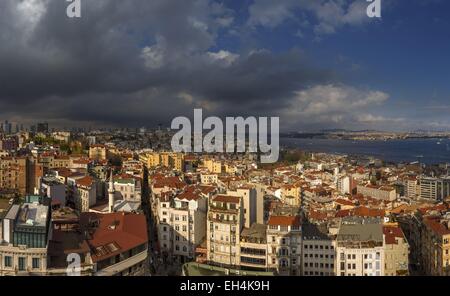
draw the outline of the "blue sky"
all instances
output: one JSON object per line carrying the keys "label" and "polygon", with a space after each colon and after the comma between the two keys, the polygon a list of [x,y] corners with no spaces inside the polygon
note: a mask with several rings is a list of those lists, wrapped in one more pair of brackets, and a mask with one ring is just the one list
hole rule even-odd
{"label": "blue sky", "polygon": [[370,19],[366,13],[368,2],[364,0],[137,0],[113,1],[109,0],[83,1],[82,18],[68,19],[65,13],[67,2],[58,0],[2,0],[0,4],[0,85],[0,119],[28,123],[44,119],[54,126],[154,126],[161,123],[167,126],[176,115],[192,116],[194,108],[203,108],[205,115],[228,116],[279,116],[282,130],[299,131],[339,128],[410,131],[419,129],[436,130],[450,130],[450,5],[449,0],[381,0],[382,19]]}
{"label": "blue sky", "polygon": [[[370,19],[360,22],[338,26],[332,34],[317,34],[313,28],[320,22],[313,13],[303,10],[301,5],[291,10],[294,17],[284,19],[274,26],[259,25],[244,34],[251,36],[253,45],[268,49],[274,52],[284,52],[294,48],[299,48],[305,51],[310,59],[318,65],[332,68],[339,77],[340,82],[354,86],[379,90],[389,94],[389,99],[380,106],[373,106],[374,113],[381,117],[393,118],[398,117],[405,118],[405,123],[398,129],[419,128],[421,123],[435,122],[435,126],[429,125],[429,129],[448,129],[450,105],[450,22],[448,16],[450,12],[450,3],[445,1],[408,0],[410,1],[382,1],[382,19]],[[217,41],[218,47],[227,48],[231,51],[246,47],[246,42],[237,37],[225,34]],[[238,13],[235,22],[245,28],[249,18],[248,7],[256,5],[258,1],[244,1],[243,6],[229,5]],[[346,3],[351,1],[335,1]],[[293,7],[286,3],[285,7]],[[366,5],[365,1],[358,1]]]}

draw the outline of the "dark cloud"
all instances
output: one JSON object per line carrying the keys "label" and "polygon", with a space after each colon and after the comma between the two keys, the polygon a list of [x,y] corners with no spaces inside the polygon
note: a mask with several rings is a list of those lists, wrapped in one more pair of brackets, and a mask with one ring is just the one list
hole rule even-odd
{"label": "dark cloud", "polygon": [[82,19],[68,19],[65,14],[67,2],[59,0],[2,0],[0,6],[0,117],[27,121],[48,120],[56,125],[77,124],[117,125],[128,126],[153,125],[159,123],[169,124],[172,118],[179,115],[191,115],[194,107],[202,107],[207,114],[222,115],[265,115],[291,114],[296,105],[298,91],[318,85],[327,85],[337,80],[332,70],[318,68],[299,48],[279,53],[257,48],[233,52],[217,48],[217,41],[229,30],[233,30],[235,13],[224,5],[208,0],[187,1],[183,0],[135,0],[131,1],[83,0]]}

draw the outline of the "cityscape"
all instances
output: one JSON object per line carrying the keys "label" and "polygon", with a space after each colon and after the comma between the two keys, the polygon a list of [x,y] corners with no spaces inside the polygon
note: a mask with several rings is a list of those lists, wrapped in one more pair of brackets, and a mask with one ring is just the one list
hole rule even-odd
{"label": "cityscape", "polygon": [[[378,277],[401,278],[450,276],[450,30],[448,1],[334,0],[150,0],[96,1],[74,0],[1,0],[0,13],[0,276],[134,277],[168,288],[180,293],[230,291],[273,291],[282,280],[304,279],[314,285],[338,277]],[[163,283],[167,277],[176,285]]]}
{"label": "cityscape", "polygon": [[77,254],[80,260],[77,272],[81,275],[136,275],[140,276],[171,275],[357,276],[450,275],[450,164],[425,165],[417,162],[392,164],[370,157],[305,152],[298,149],[282,149],[279,161],[273,164],[259,164],[259,153],[175,153],[170,151],[170,140],[174,133],[170,129],[93,131],[87,132],[50,131],[47,123],[38,123],[35,132],[26,131],[11,133],[8,128],[2,132],[0,169],[1,275],[64,275],[69,272],[70,254]]}

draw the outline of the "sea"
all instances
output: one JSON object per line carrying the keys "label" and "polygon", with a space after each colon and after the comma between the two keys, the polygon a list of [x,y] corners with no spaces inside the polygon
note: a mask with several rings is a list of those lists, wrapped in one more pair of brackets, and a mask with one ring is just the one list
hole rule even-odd
{"label": "sea", "polygon": [[400,163],[405,163],[418,162],[426,164],[435,164],[450,163],[450,139],[409,139],[389,140],[385,141],[381,140],[368,141],[333,139],[324,139],[314,138],[310,139],[296,138],[281,138],[280,143],[282,147],[297,148],[304,151],[313,152],[319,152],[346,155],[351,155],[372,157],[389,162]]}

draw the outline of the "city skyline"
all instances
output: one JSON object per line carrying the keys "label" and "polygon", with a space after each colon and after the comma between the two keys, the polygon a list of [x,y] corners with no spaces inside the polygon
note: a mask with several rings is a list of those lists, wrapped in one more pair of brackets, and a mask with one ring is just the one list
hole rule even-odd
{"label": "city skyline", "polygon": [[449,4],[444,1],[411,0],[400,3],[386,0],[382,1],[382,19],[370,18],[365,14],[368,2],[361,0],[329,1],[271,1],[261,0],[233,2],[227,1],[127,1],[112,5],[110,1],[82,2],[82,18],[70,19],[65,14],[66,2],[51,0],[6,1],[0,3],[0,16],[4,25],[0,27],[0,96],[1,118],[30,125],[34,122],[48,122],[53,127],[74,126],[112,127],[121,126],[169,126],[172,119],[179,115],[189,116],[194,108],[203,108],[208,115],[225,116],[279,116],[281,131],[311,131],[334,128],[357,130],[369,129],[389,131],[436,130],[449,130],[448,105],[449,92],[448,77],[449,24],[446,15]]}

